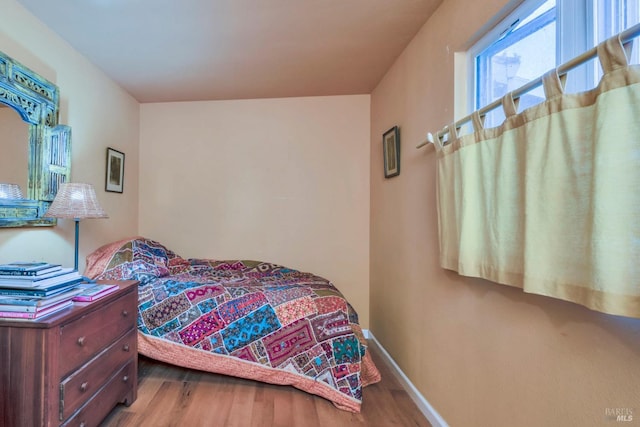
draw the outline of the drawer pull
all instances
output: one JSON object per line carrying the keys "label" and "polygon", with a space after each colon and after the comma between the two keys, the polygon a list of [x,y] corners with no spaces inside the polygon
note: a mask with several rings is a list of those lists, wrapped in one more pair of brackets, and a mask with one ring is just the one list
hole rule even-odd
{"label": "drawer pull", "polygon": [[125,352],[129,352],[130,351],[130,347],[129,344],[125,344],[123,347],[123,351]]}
{"label": "drawer pull", "polygon": [[85,393],[88,388],[88,382],[83,382],[80,387],[80,390]]}
{"label": "drawer pull", "polygon": [[128,312],[127,310],[123,310],[122,312],[122,316],[125,317],[127,317],[129,313]]}
{"label": "drawer pull", "polygon": [[82,347],[83,345],[84,347],[85,343],[86,340],[84,336],[82,336],[77,339],[77,344]]}
{"label": "drawer pull", "polygon": [[79,427],[86,427],[87,423],[86,425],[85,421],[82,421],[79,425]]}
{"label": "drawer pull", "polygon": [[127,382],[129,378],[128,375],[124,375],[123,378],[123,382]]}

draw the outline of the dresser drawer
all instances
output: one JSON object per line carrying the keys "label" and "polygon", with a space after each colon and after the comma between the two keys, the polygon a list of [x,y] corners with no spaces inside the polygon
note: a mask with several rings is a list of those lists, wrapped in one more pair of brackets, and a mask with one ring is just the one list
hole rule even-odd
{"label": "dresser drawer", "polygon": [[98,426],[105,417],[113,408],[119,402],[123,401],[127,395],[136,385],[131,383],[137,378],[134,371],[137,365],[132,361],[123,367],[112,377],[107,382],[102,389],[87,402],[82,408],[63,424],[64,427],[72,426],[85,427]]}
{"label": "dresser drawer", "polygon": [[85,363],[97,353],[111,344],[120,336],[136,325],[137,299],[135,293],[129,292],[101,309],[92,312],[70,323],[63,325],[60,330],[60,348],[65,350],[59,361],[59,371],[62,377],[68,375],[71,371]]}
{"label": "dresser drawer", "polygon": [[[118,285],[118,291],[92,302],[74,304],[69,308],[45,317],[27,322],[6,320],[0,321],[0,427],[57,427],[73,419],[67,424],[98,426],[107,414],[120,402],[130,405],[137,399],[137,331],[136,327],[137,311],[137,281],[102,281],[98,283]],[[64,403],[69,417],[61,421],[60,414],[61,384],[63,388]],[[77,391],[84,383],[87,390],[81,398],[77,397]],[[122,346],[130,342],[128,356],[123,356]],[[80,337],[85,337],[81,341],[88,349],[83,348],[77,344]],[[123,310],[127,311],[127,316],[122,316]]]}
{"label": "dresser drawer", "polygon": [[104,385],[105,377],[109,377],[109,374],[115,372],[134,357],[137,357],[136,340],[136,330],[131,330],[129,333],[91,360],[91,362],[72,374],[61,382],[60,387],[60,420],[64,419],[75,412],[78,408]]}

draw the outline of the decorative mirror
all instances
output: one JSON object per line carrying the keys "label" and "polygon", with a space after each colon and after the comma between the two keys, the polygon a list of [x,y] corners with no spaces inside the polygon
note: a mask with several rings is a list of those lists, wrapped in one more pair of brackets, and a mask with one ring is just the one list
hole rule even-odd
{"label": "decorative mirror", "polygon": [[[20,146],[17,150],[13,144],[27,144],[26,187],[18,190],[20,182],[24,182],[24,177],[15,177],[15,168],[0,167],[0,227],[16,227],[49,226],[55,225],[55,218],[42,218],[56,194],[59,184],[69,180],[71,157],[71,132],[70,127],[58,124],[59,102],[59,92],[58,87],[11,58],[0,52],[0,102],[16,112],[22,120],[28,124],[28,140],[13,140],[8,136],[15,133],[1,129],[0,156],[12,157],[23,150]],[[22,162],[23,156],[17,154],[15,161]],[[3,118],[7,115],[6,108],[1,108]],[[23,193],[27,198],[22,198]]]}

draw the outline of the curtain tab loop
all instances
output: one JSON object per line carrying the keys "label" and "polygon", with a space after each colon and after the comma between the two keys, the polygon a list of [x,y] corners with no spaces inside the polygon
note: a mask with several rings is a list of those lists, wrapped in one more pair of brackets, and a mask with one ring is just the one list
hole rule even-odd
{"label": "curtain tab loop", "polygon": [[458,139],[459,135],[458,132],[461,128],[456,126],[455,122],[454,122],[448,126],[448,135],[449,133],[448,142],[450,143],[454,141],[452,140]]}
{"label": "curtain tab loop", "polygon": [[[454,121],[454,123],[446,127],[442,130],[437,132],[434,139],[434,144],[437,150],[443,150],[444,146],[451,143],[458,138],[458,134],[457,129]],[[445,143],[444,139],[445,135],[448,135]]]}
{"label": "curtain tab loop", "polygon": [[517,115],[517,110],[519,103],[519,98],[513,98],[513,92],[508,92],[502,99],[502,104],[506,118],[507,118]]}
{"label": "curtain tab loop", "polygon": [[566,80],[566,74],[560,76],[557,69],[554,69],[544,74],[542,79],[543,83],[544,91],[546,99],[550,99],[556,96],[561,96],[564,92],[564,88]]}
{"label": "curtain tab loop", "polygon": [[624,45],[623,45],[620,34],[616,36],[612,37],[597,45],[597,53],[602,69],[605,74],[613,71],[617,69],[627,67],[629,63],[628,58],[631,53],[631,49],[633,45],[631,41]]}
{"label": "curtain tab loop", "polygon": [[437,131],[439,132],[436,132],[434,140],[434,146],[436,147],[437,151],[441,151],[442,150],[444,146],[443,141],[443,135],[442,131]]}
{"label": "curtain tab loop", "polygon": [[479,132],[483,130],[484,129],[485,115],[480,115],[478,110],[477,110],[472,113],[472,121],[474,132]]}

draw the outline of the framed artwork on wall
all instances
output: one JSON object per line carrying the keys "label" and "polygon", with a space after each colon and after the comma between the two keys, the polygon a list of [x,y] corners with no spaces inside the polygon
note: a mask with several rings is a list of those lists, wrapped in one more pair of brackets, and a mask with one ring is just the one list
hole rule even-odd
{"label": "framed artwork on wall", "polygon": [[384,171],[385,179],[399,175],[400,171],[400,147],[399,130],[398,126],[394,126],[383,134],[383,143],[384,165]]}
{"label": "framed artwork on wall", "polygon": [[124,166],[125,154],[112,148],[107,148],[106,173],[105,191],[112,192],[123,193]]}

